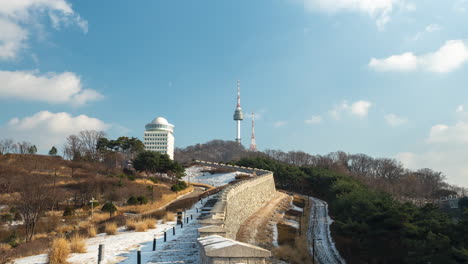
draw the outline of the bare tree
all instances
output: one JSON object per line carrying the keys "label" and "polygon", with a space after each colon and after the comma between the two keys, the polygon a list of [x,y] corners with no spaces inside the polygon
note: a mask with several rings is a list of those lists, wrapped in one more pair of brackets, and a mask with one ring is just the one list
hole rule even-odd
{"label": "bare tree", "polygon": [[17,145],[17,153],[20,154],[28,154],[30,149],[31,149],[32,145],[30,142],[22,141],[23,142],[19,142],[15,145]]}
{"label": "bare tree", "polygon": [[69,135],[71,136],[67,137],[66,142],[64,148],[64,157],[71,160],[79,160],[82,156],[82,149],[83,149],[81,140],[75,135]]}
{"label": "bare tree", "polygon": [[83,151],[85,156],[90,159],[96,161],[100,160],[100,156],[98,151],[96,147],[99,139],[102,138],[106,137],[106,135],[103,131],[89,130],[84,130],[86,131],[81,131],[79,134],[79,138],[81,142]]}
{"label": "bare tree", "polygon": [[14,204],[23,219],[25,228],[25,240],[30,241],[35,233],[36,225],[41,215],[46,209],[50,207],[53,200],[53,195],[54,193],[49,184],[49,176],[32,175],[21,175],[17,185],[18,194],[15,199]]}
{"label": "bare tree", "polygon": [[12,153],[16,152],[17,148],[16,144],[14,143],[12,139],[4,139],[0,141],[0,154],[5,154]]}

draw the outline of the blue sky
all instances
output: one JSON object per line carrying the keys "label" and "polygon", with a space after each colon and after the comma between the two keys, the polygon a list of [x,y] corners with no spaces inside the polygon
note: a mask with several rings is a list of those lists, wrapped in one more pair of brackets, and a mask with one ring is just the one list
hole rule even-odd
{"label": "blue sky", "polygon": [[[235,136],[235,124],[232,117],[236,102],[236,81],[240,79],[244,114],[254,111],[259,115],[256,124],[257,144],[260,149],[302,150],[314,154],[324,154],[338,150],[375,156],[396,158],[412,169],[428,167],[445,172],[450,183],[468,186],[468,165],[465,161],[468,151],[468,91],[465,86],[468,81],[468,1],[383,0],[379,1],[349,0],[163,1],[71,0],[5,0],[0,2],[0,137],[31,141],[44,153],[53,145],[61,147],[66,136],[84,129],[105,130],[111,138],[122,135],[142,137],[144,125],[157,116],[163,116],[176,126],[176,147],[182,147],[215,139],[233,140]],[[250,119],[242,122],[244,145],[249,146]]]}

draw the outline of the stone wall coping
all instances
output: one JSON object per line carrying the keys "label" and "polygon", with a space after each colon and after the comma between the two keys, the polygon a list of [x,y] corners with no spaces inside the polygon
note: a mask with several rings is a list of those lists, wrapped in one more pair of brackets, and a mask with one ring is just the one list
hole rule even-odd
{"label": "stone wall coping", "polygon": [[265,249],[255,246],[219,236],[217,235],[213,235],[202,238],[199,238],[198,241],[199,245],[204,249],[205,256],[219,258],[267,258],[271,257],[271,252]]}
{"label": "stone wall coping", "polygon": [[208,226],[202,227],[197,230],[201,233],[214,233],[227,232],[228,230],[222,227],[215,225],[210,225]]}

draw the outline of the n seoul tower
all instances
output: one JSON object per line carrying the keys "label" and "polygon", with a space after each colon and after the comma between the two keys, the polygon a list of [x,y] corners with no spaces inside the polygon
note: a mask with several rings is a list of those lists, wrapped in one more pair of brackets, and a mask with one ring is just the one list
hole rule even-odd
{"label": "n seoul tower", "polygon": [[241,108],[240,99],[240,82],[238,79],[237,84],[237,90],[238,88],[237,95],[237,105],[234,114],[233,118],[235,122],[236,120],[237,126],[237,135],[235,141],[239,144],[241,144],[241,133],[240,122],[244,119],[243,117],[243,113]]}

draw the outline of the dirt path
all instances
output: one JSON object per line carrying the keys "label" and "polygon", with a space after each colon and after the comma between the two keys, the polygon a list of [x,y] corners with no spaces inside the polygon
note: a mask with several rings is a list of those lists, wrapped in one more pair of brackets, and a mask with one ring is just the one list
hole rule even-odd
{"label": "dirt path", "polygon": [[278,191],[276,195],[273,199],[247,219],[242,225],[239,230],[237,234],[236,240],[270,249],[273,247],[273,234],[272,229],[274,228],[270,224],[271,218],[280,217],[277,213],[278,208],[288,205],[290,200],[290,196],[286,194]]}

